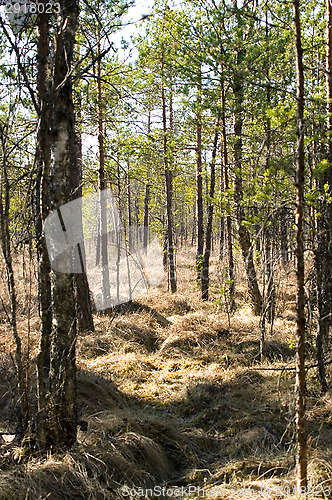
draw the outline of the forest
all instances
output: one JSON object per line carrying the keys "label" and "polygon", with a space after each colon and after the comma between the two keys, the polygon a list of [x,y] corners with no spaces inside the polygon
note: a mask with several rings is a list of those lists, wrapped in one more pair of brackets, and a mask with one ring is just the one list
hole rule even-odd
{"label": "forest", "polygon": [[330,330],[332,323],[332,0],[104,0],[1,0],[0,13],[0,500],[31,500],[156,498],[177,499],[332,499],[332,357]]}

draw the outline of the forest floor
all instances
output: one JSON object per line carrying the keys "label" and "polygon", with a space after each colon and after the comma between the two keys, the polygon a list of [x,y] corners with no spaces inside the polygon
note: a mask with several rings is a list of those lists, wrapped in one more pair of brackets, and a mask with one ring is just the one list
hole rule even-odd
{"label": "forest floor", "polygon": [[[14,347],[7,315],[8,307],[4,270],[1,277],[0,332],[1,356],[0,363],[0,499],[126,499],[151,498],[262,499],[299,498],[294,492],[295,370],[295,286],[293,273],[280,268],[276,273],[277,313],[273,328],[266,323],[265,359],[260,359],[260,319],[251,314],[244,280],[237,286],[237,312],[229,318],[226,312],[222,283],[217,257],[212,260],[212,299],[206,302],[201,301],[193,267],[194,253],[190,250],[178,254],[178,293],[171,295],[164,284],[141,299],[158,314],[152,314],[146,310],[106,316],[94,315],[96,333],[79,334],[77,350],[79,430],[77,446],[65,453],[54,452],[44,456],[30,450],[29,443],[15,443],[15,406],[12,352]],[[332,391],[321,397],[315,367],[308,370],[308,399],[307,404],[310,498],[332,498]],[[35,290],[35,269],[26,257],[18,256],[17,262],[19,310],[19,329],[28,357],[29,382],[32,389],[35,383],[34,363],[38,347],[38,320]],[[308,324],[308,365],[315,364],[314,351],[315,326],[313,315]],[[238,275],[243,276],[241,264],[237,261]]]}

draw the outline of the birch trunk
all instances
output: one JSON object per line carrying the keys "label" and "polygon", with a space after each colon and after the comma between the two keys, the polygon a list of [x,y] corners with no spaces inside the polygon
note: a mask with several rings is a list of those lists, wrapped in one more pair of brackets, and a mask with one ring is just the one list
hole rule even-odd
{"label": "birch trunk", "polygon": [[36,184],[36,218],[35,222],[37,247],[38,271],[38,292],[39,312],[41,323],[39,350],[37,357],[37,401],[38,407],[37,426],[37,441],[39,448],[46,448],[47,442],[48,426],[47,422],[48,412],[47,407],[48,403],[50,352],[50,341],[52,325],[51,285],[50,278],[50,266],[45,239],[43,235],[43,223],[50,211],[50,205],[48,187],[50,172],[51,140],[50,127],[52,100],[51,94],[50,47],[49,22],[48,16],[45,11],[37,15],[37,59],[38,65],[37,86],[39,105],[39,121],[37,137],[37,160],[38,164]]}
{"label": "birch trunk", "polygon": [[[49,380],[48,423],[46,440],[47,446],[67,447],[75,443],[77,428],[76,401],[76,374],[75,355],[76,333],[76,314],[72,275],[51,271],[51,295],[53,319],[50,341],[50,363]],[[72,96],[72,83],[68,70],[71,66],[79,13],[77,1],[73,0],[61,0],[61,7],[62,17],[59,21],[61,25],[57,36],[54,58],[54,97],[51,121],[51,135],[52,139],[49,189],[51,210],[56,210],[71,199],[71,190],[73,183],[73,175],[77,170],[77,153],[75,131],[74,110]],[[63,227],[64,233],[67,228]]]}

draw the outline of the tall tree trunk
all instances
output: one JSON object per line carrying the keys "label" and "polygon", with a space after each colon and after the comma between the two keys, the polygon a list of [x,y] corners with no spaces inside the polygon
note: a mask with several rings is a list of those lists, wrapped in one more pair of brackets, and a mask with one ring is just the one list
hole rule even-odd
{"label": "tall tree trunk", "polygon": [[220,229],[219,246],[219,255],[220,261],[222,261],[224,257],[226,237],[226,229],[225,218],[223,215],[223,203],[222,194],[224,190],[225,183],[224,174],[223,154],[223,148],[221,145],[221,159],[222,159],[220,167],[220,176],[219,174],[220,182],[220,193],[221,193],[219,209],[221,214],[220,219],[220,226],[219,231]]}
{"label": "tall tree trunk", "polygon": [[2,163],[0,183],[0,232],[1,246],[6,268],[7,284],[11,308],[10,321],[14,340],[16,348],[15,351],[15,360],[17,380],[19,416],[19,421],[18,430],[22,436],[28,427],[29,415],[28,397],[23,366],[21,339],[18,332],[16,315],[17,303],[14,274],[12,260],[10,231],[9,226],[10,214],[9,216],[10,204],[10,188],[7,169],[7,163],[6,142],[4,130],[1,127]]}
{"label": "tall tree trunk", "polygon": [[[272,235],[270,227],[266,227],[265,233],[266,243],[266,267],[268,284],[267,288],[266,309],[266,316],[269,323],[273,324],[275,312],[275,299],[274,276],[273,255],[271,243],[271,239]],[[266,118],[266,146],[267,150],[266,161],[266,169],[270,169],[271,143],[271,120],[268,115]],[[267,85],[266,90],[267,93],[266,98],[268,109],[271,105],[271,95],[270,72],[270,65],[269,56],[268,56],[266,72],[266,81]],[[267,54],[269,54],[269,35],[268,12],[266,10],[265,19],[265,36],[267,44]]]}
{"label": "tall tree trunk", "polygon": [[288,213],[287,208],[282,208],[280,212],[280,238],[281,254],[282,262],[284,266],[287,266],[289,262],[289,255],[288,234],[288,229],[287,231],[288,226],[287,213]]}
{"label": "tall tree trunk", "polygon": [[303,226],[304,204],[304,179],[305,169],[304,146],[304,81],[303,54],[301,36],[301,29],[299,0],[293,0],[293,5],[296,39],[297,87],[297,134],[298,140],[297,144],[296,173],[296,190],[297,194],[296,205],[296,249],[297,267],[296,271],[297,281],[297,302],[296,306],[297,324],[297,351],[296,374],[297,407],[296,416],[297,440],[298,449],[297,450],[297,463],[298,471],[297,478],[298,494],[303,490],[307,491],[307,448],[306,425],[306,384],[305,361],[305,344],[306,340],[305,329],[305,303],[304,280],[304,247]]}
{"label": "tall tree trunk", "polygon": [[265,247],[266,261],[267,286],[266,299],[266,318],[269,323],[273,324],[275,315],[275,291],[273,275],[274,271],[273,266],[273,249],[271,243],[272,236],[271,231],[268,226],[265,231],[265,235],[266,243]]}
{"label": "tall tree trunk", "polygon": [[38,271],[38,291],[39,313],[41,321],[41,326],[39,350],[37,357],[37,399],[38,403],[37,424],[37,440],[39,448],[47,447],[48,411],[49,370],[50,362],[50,341],[52,325],[51,285],[50,278],[50,264],[45,239],[43,233],[43,223],[50,211],[50,199],[49,187],[51,148],[51,139],[50,126],[52,103],[52,86],[50,78],[50,46],[49,23],[48,15],[45,10],[37,15],[37,60],[38,64],[37,85],[40,112],[37,136],[37,164],[36,195],[36,218],[35,222],[37,247]]}
{"label": "tall tree trunk", "polygon": [[[100,191],[106,190],[107,184],[105,178],[105,163],[104,140],[103,106],[102,100],[101,59],[100,35],[98,32],[97,57],[97,96],[98,102],[97,106],[98,110],[98,140],[99,162],[99,187]],[[107,204],[106,197],[101,195],[100,198],[100,244],[99,248],[101,257],[102,275],[102,290],[104,303],[107,303],[110,297],[110,287],[108,261],[108,246],[107,223]]]}
{"label": "tall tree trunk", "polygon": [[[89,286],[86,273],[81,273],[74,276],[75,293],[77,317],[77,328],[79,332],[94,332],[94,325],[92,311],[92,306]],[[82,198],[82,177],[83,173],[82,154],[82,138],[80,128],[78,126],[77,137],[77,173],[73,172],[73,198]],[[83,267],[85,270],[85,262],[86,258],[84,242],[80,247],[82,262],[83,260]],[[77,118],[80,120],[81,116],[81,101],[79,97]],[[83,234],[83,226],[82,228],[82,236]]]}
{"label": "tall tree trunk", "polygon": [[169,166],[168,153],[169,155],[167,140],[167,126],[166,105],[166,101],[164,83],[164,56],[162,55],[161,65],[162,81],[161,93],[162,101],[163,138],[163,152],[165,172],[166,188],[166,202],[167,224],[167,253],[168,259],[169,281],[172,293],[175,293],[177,289],[173,240],[173,218],[172,209],[173,187],[173,173]]}
{"label": "tall tree trunk", "polygon": [[129,252],[131,252],[133,245],[132,224],[132,217],[131,196],[131,188],[130,177],[129,172],[130,174],[130,167],[129,162],[128,160],[127,169],[127,199],[128,219],[128,240]]}
{"label": "tall tree trunk", "polygon": [[[219,256],[220,260],[222,260],[224,256],[225,246],[226,237],[225,236],[225,219],[222,215],[220,218],[220,226],[219,245]],[[223,166],[221,166],[221,171],[224,171]],[[221,185],[225,184],[224,183],[223,181]]]}
{"label": "tall tree trunk", "polygon": [[145,188],[144,207],[143,229],[144,232],[143,237],[143,247],[145,251],[147,250],[148,242],[149,222],[149,212],[150,192],[150,185],[147,181]]}
{"label": "tall tree trunk", "polygon": [[[150,184],[147,180],[145,187],[144,207],[143,222],[143,247],[146,252],[148,244],[149,226],[149,214],[150,192]],[[150,138],[151,130],[151,112],[149,109],[148,113],[147,134]],[[150,169],[151,159],[149,154],[147,159],[148,169],[148,178],[150,175]]]}
{"label": "tall tree trunk", "polygon": [[[236,306],[234,297],[235,293],[235,273],[234,268],[233,245],[232,222],[231,216],[227,212],[226,219],[227,243],[228,274],[228,290],[229,308],[230,312],[235,312]],[[222,150],[224,173],[224,189],[227,194],[229,187],[228,157],[227,139],[226,118],[225,108],[226,109],[225,93],[224,80],[224,75],[222,75],[221,86],[221,116],[222,128],[221,126],[222,134]]]}
{"label": "tall tree trunk", "polygon": [[[327,134],[328,160],[329,164],[326,173],[327,180],[331,191],[332,179],[332,105],[332,0],[327,0],[327,41],[326,64],[327,107]],[[332,236],[332,209],[331,204],[328,204],[327,210],[330,241],[329,248],[330,252],[332,250],[331,246]]]}
{"label": "tall tree trunk", "polygon": [[[317,242],[316,259],[317,299],[319,316],[318,321],[318,327],[316,343],[318,368],[318,376],[321,385],[322,393],[326,392],[328,388],[324,363],[324,354],[329,342],[329,329],[331,324],[332,314],[332,308],[331,304],[332,296],[332,286],[331,282],[332,278],[331,266],[332,250],[332,211],[329,203],[324,200],[319,208],[321,214],[317,222]],[[327,142],[327,151],[328,167],[322,175],[318,182],[320,190],[323,190],[325,185],[329,185],[329,193],[331,196],[332,176],[332,140],[331,136],[332,132],[332,9],[331,0],[326,0],[327,31],[326,36],[327,49],[326,52],[326,84],[327,114],[326,126]]]}
{"label": "tall tree trunk", "polygon": [[[242,175],[242,133],[243,119],[242,115],[243,111],[243,83],[240,76],[236,75],[233,89],[235,101],[234,132],[235,137],[234,150],[235,182],[234,188],[235,194],[236,214],[238,226],[239,241],[245,265],[248,283],[248,287],[255,315],[260,315],[262,312],[262,297],[259,289],[253,257],[253,252],[249,229],[244,225],[245,219],[244,209],[242,205],[243,198]],[[240,52],[237,57],[240,58]]]}
{"label": "tall tree trunk", "polygon": [[197,216],[197,242],[196,265],[198,281],[201,277],[204,245],[204,234],[203,211],[203,189],[202,166],[202,127],[201,104],[202,82],[201,68],[200,67],[198,76],[197,99],[196,107],[197,105],[196,118],[196,194]]}
{"label": "tall tree trunk", "polygon": [[191,235],[191,247],[193,247],[196,239],[197,224],[196,221],[196,203],[195,201],[193,208],[193,217]]}
{"label": "tall tree trunk", "polygon": [[203,258],[202,266],[201,279],[201,284],[202,300],[208,300],[209,296],[209,264],[211,251],[212,233],[213,216],[214,204],[215,182],[215,167],[217,151],[219,132],[220,120],[220,116],[218,116],[216,126],[213,145],[211,165],[211,170],[210,189],[209,194],[208,217],[206,231],[205,250]]}
{"label": "tall tree trunk", "polygon": [[318,327],[316,339],[316,352],[318,368],[318,377],[321,387],[322,394],[327,393],[328,387],[324,362],[324,353],[326,345],[326,339],[328,335],[330,322],[329,293],[329,281],[330,275],[329,268],[326,264],[326,260],[323,256],[327,251],[328,239],[320,221],[318,221],[318,247],[315,253],[315,263],[317,287]]}
{"label": "tall tree trunk", "polygon": [[[51,283],[53,322],[50,340],[50,392],[48,410],[48,424],[46,440],[48,446],[65,447],[72,445],[76,440],[77,423],[76,406],[76,371],[75,356],[76,334],[76,319],[75,302],[73,290],[73,275],[51,271]],[[52,136],[50,175],[50,210],[56,210],[62,205],[70,201],[73,182],[73,173],[77,171],[77,152],[75,132],[74,110],[72,95],[72,84],[69,70],[72,63],[79,10],[76,0],[60,0],[62,16],[60,20],[62,29],[58,31],[54,59],[54,97],[51,121],[51,138]]]}

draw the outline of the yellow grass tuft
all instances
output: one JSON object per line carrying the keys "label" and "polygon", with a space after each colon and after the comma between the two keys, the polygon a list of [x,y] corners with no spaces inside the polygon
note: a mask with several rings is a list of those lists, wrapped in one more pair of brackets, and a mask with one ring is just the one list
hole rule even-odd
{"label": "yellow grass tuft", "polygon": [[[242,264],[237,260],[238,269],[244,280],[237,287],[237,311],[229,320],[223,299],[218,293],[220,269],[216,256],[212,260],[211,275],[212,279],[211,300],[203,303],[196,282],[193,253],[184,252],[177,255],[179,282],[178,293],[171,295],[165,285],[150,292],[140,300],[152,311],[126,312],[116,316],[95,316],[96,333],[79,334],[77,343],[78,407],[79,419],[78,444],[67,452],[53,452],[46,456],[39,455],[29,449],[28,444],[0,439],[0,499],[30,500],[41,499],[124,499],[122,487],[185,486],[204,487],[204,499],[293,498],[294,474],[294,371],[280,369],[294,366],[294,341],[295,337],[293,276],[278,269],[278,315],[271,330],[267,324],[266,358],[261,362],[259,349],[260,323],[249,308]],[[308,422],[310,461],[309,472],[312,488],[330,484],[332,475],[329,445],[332,438],[332,393],[320,398],[315,370],[308,372]],[[23,273],[22,256],[17,256],[15,265],[19,303],[18,324],[26,359],[30,361],[31,406],[35,409],[35,357],[37,353],[39,321],[37,315],[36,282],[29,283],[28,262]],[[2,269],[2,296],[5,309],[0,305],[0,396],[2,404],[0,430],[3,434],[16,436],[16,394],[12,356],[14,345],[5,310],[9,306],[4,274]],[[161,321],[154,311],[169,321]],[[193,493],[182,498],[196,498]]]}

